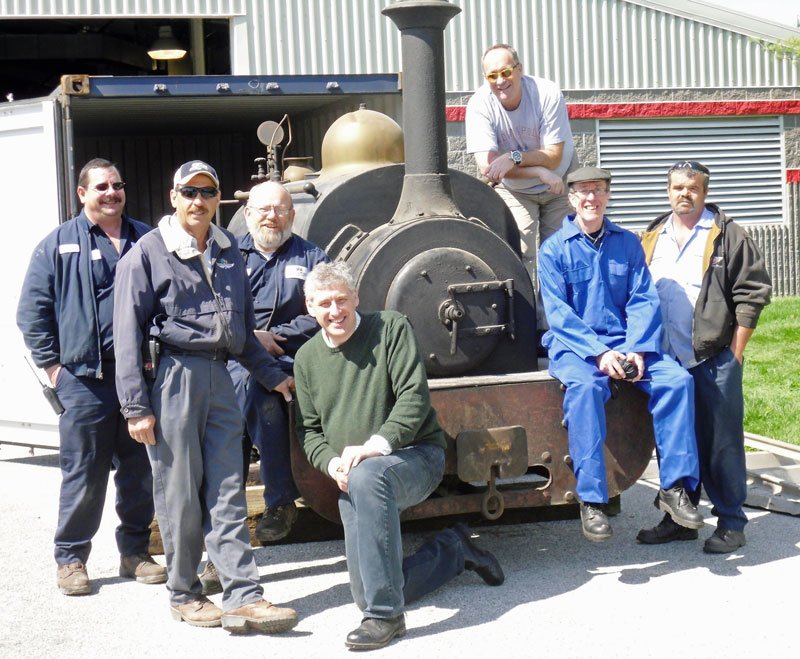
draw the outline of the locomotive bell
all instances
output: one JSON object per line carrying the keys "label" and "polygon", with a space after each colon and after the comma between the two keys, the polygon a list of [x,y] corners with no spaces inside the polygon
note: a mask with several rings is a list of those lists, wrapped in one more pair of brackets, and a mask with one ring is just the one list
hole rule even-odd
{"label": "locomotive bell", "polygon": [[358,110],[343,115],[333,123],[324,136],[321,148],[322,169],[319,177],[323,179],[342,175],[356,170],[360,171],[390,164],[404,162],[404,145],[402,129],[394,120],[382,113],[367,109],[362,103]]}

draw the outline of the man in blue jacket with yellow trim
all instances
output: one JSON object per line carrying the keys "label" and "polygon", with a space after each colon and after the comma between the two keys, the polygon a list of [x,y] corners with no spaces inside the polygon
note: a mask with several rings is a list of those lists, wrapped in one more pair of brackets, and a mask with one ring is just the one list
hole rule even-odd
{"label": "man in blue jacket with yellow trim", "polygon": [[151,471],[144,448],[129,436],[114,385],[116,363],[112,328],[116,263],[152,227],[124,216],[125,186],[116,167],[108,160],[98,158],[88,161],[79,174],[77,192],[84,210],[52,232],[35,248],[21,293],[16,319],[36,365],[45,370],[64,407],[59,423],[62,480],[55,543],[58,588],[66,595],[80,595],[92,592],[86,566],[93,538],[101,522],[109,473],[115,466],[116,510],[121,522],[115,534],[121,557],[120,576],[146,583],[164,583],[167,572],[148,555],[153,508]]}
{"label": "man in blue jacket with yellow trim", "polygon": [[576,479],[584,535],[591,541],[606,541],[613,535],[605,511],[608,495],[603,449],[606,433],[604,405],[610,397],[609,379],[626,379],[626,368],[633,373],[627,379],[650,396],[648,406],[653,418],[656,444],[660,460],[660,489],[655,503],[683,527],[700,528],[704,522],[683,487],[696,488],[699,474],[694,430],[693,379],[671,358],[661,353],[661,317],[658,297],[644,259],[644,253],[635,235],[611,223],[604,216],[610,192],[610,172],[600,168],[585,167],[568,174],[569,200],[576,213],[565,217],[561,229],[545,241],[539,251],[539,274],[543,301],[550,328],[542,340],[549,353],[551,374],[565,385],[564,411]]}

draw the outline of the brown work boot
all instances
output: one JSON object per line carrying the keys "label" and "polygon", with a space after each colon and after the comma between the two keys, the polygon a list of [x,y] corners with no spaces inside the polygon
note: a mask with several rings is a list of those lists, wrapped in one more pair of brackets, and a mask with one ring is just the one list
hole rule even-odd
{"label": "brown work boot", "polygon": [[82,595],[91,593],[90,582],[85,564],[78,562],[57,566],[57,584],[61,592],[66,595]]}
{"label": "brown work boot", "polygon": [[167,578],[167,573],[165,568],[159,564],[147,553],[139,553],[129,556],[121,557],[119,572],[120,577],[132,579],[135,578],[136,582],[147,584],[158,584],[166,582]]}
{"label": "brown work boot", "polygon": [[250,629],[268,633],[278,633],[290,630],[298,623],[297,613],[292,609],[278,607],[264,600],[260,600],[222,614],[222,625],[224,629],[232,633],[245,633]]}
{"label": "brown work boot", "polygon": [[182,605],[172,606],[170,608],[171,615],[174,620],[185,622],[191,626],[204,627],[217,627],[221,625],[222,610],[205,597],[201,597],[197,599]]}
{"label": "brown work boot", "polygon": [[202,594],[206,596],[223,592],[223,590],[219,576],[213,563],[211,560],[207,560],[206,564],[202,573],[199,578],[202,586]]}

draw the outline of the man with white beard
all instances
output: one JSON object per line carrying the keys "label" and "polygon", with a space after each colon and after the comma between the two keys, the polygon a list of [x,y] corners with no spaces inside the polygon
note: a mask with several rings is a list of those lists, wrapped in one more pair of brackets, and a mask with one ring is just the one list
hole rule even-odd
{"label": "man with white beard", "polygon": [[[258,339],[277,360],[287,375],[292,375],[295,352],[320,329],[315,319],[307,314],[303,289],[307,273],[318,263],[330,261],[325,253],[315,245],[291,233],[295,214],[291,196],[281,184],[269,181],[252,188],[244,213],[249,232],[239,238],[239,247],[243,256],[253,295]],[[230,367],[244,415],[248,434],[261,454],[261,478],[264,484],[265,511],[256,528],[255,537],[264,542],[280,540],[288,534],[297,515],[294,500],[300,497],[292,478],[289,454],[289,430],[286,409],[281,396],[265,389],[236,362]]]}

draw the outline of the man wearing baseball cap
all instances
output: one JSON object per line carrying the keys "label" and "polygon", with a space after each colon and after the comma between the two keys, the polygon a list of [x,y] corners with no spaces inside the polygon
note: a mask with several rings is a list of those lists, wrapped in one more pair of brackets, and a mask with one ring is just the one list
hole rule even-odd
{"label": "man wearing baseball cap", "polygon": [[[242,420],[226,362],[229,356],[237,358],[266,389],[280,392],[289,401],[293,384],[254,336],[255,321],[252,298],[240,251],[232,235],[212,222],[220,200],[219,177],[209,164],[196,160],[185,163],[176,171],[170,197],[175,213],[166,217],[119,263],[114,318],[118,354],[117,391],[131,437],[146,445],[154,476],[154,501],[166,555],[171,613],[174,619],[203,627],[222,626],[233,633],[254,629],[269,633],[287,631],[297,623],[297,614],[291,609],[277,607],[264,600],[247,527],[241,451]],[[222,610],[202,595],[197,570],[204,544],[217,569],[223,587]]]}
{"label": "man wearing baseball cap", "polygon": [[683,527],[699,529],[704,522],[683,487],[696,488],[699,477],[697,452],[694,431],[693,381],[674,359],[661,353],[662,322],[658,295],[648,270],[641,245],[634,234],[611,223],[604,215],[609,198],[611,174],[598,167],[585,167],[568,174],[569,200],[576,213],[564,217],[562,227],[542,244],[539,254],[539,273],[543,301],[550,328],[543,338],[543,346],[548,349],[551,374],[566,386],[563,407],[576,479],[584,536],[595,542],[608,540],[613,534],[604,509],[609,497],[603,451],[606,433],[605,404],[610,397],[609,379],[628,380],[650,396],[649,409],[653,417],[655,439],[660,459],[660,488],[655,504]]}

